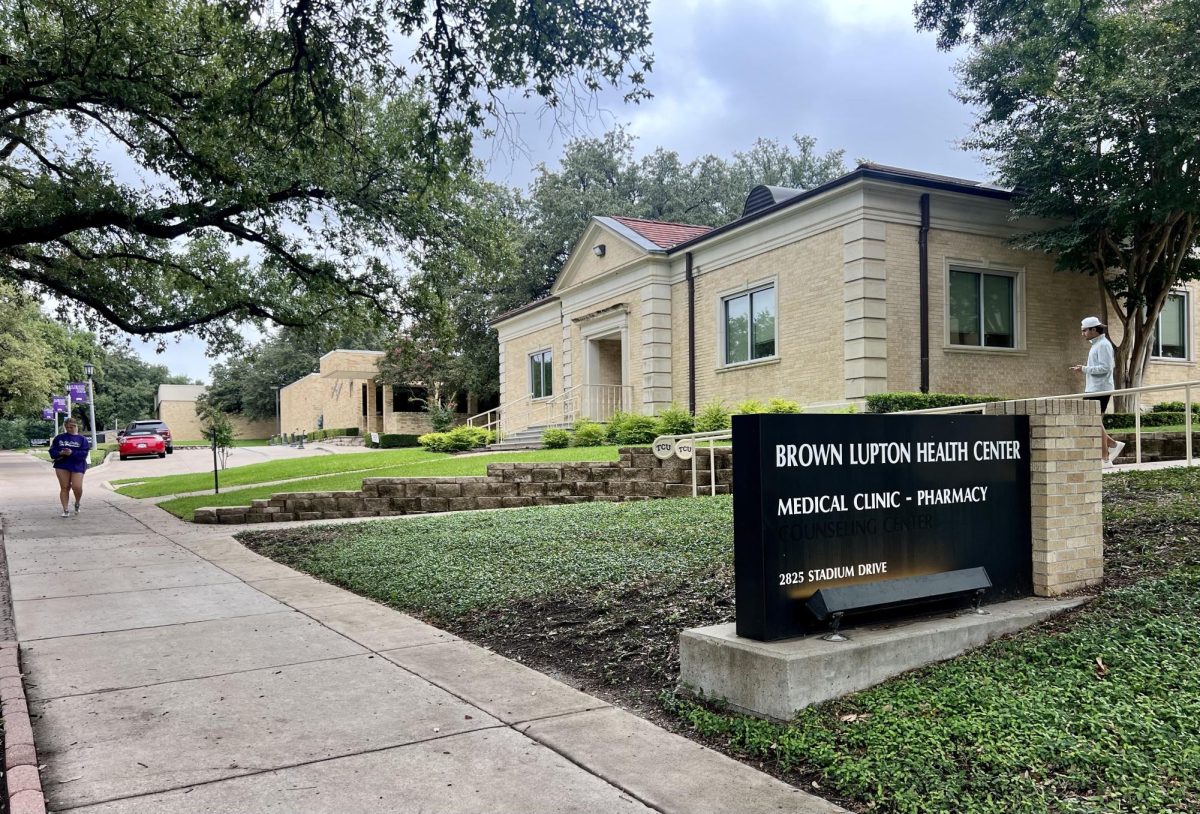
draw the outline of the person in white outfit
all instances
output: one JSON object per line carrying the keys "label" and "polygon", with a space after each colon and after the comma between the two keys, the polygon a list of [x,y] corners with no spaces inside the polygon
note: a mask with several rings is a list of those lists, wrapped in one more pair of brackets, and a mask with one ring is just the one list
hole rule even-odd
{"label": "person in white outfit", "polygon": [[[1081,321],[1081,334],[1091,344],[1086,364],[1072,366],[1072,370],[1083,373],[1085,377],[1084,393],[1098,393],[1114,390],[1115,349],[1107,336],[1107,327],[1096,316],[1088,316]],[[1102,444],[1101,456],[1104,464],[1109,465],[1117,459],[1126,444],[1114,440],[1106,431],[1101,421]],[[1111,397],[1107,394],[1086,398],[1099,402],[1101,415],[1105,413]]]}

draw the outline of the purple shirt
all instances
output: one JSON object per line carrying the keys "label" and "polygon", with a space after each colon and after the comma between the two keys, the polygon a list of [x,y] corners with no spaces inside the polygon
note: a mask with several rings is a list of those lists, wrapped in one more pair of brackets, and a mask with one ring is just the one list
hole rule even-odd
{"label": "purple shirt", "polygon": [[[82,473],[86,471],[89,459],[90,441],[87,436],[66,433],[62,433],[53,439],[50,448],[50,455],[53,461],[54,468],[66,470],[77,473]],[[63,449],[70,449],[70,457],[58,457]]]}

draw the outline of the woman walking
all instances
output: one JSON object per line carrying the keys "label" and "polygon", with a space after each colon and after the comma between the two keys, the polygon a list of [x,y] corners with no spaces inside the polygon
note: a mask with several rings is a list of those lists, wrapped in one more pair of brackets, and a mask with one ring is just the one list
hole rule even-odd
{"label": "woman walking", "polygon": [[55,437],[51,443],[50,454],[60,487],[60,501],[62,508],[62,517],[70,517],[72,513],[68,510],[70,494],[74,492],[74,514],[78,516],[82,493],[84,476],[89,460],[90,443],[88,438],[77,433],[78,425],[74,419],[68,419],[64,424],[64,432]]}

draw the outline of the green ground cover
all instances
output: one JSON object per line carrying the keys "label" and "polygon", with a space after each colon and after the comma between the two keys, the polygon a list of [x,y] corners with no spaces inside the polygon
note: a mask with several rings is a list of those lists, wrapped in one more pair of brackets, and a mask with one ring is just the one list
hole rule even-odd
{"label": "green ground cover", "polygon": [[[99,444],[89,451],[89,466],[96,466],[103,462],[108,453],[116,451],[118,445],[114,444]],[[40,459],[47,461],[51,461],[48,448],[43,447],[41,448],[29,448],[28,453]]]}
{"label": "green ground cover", "polygon": [[787,725],[766,723],[674,694],[679,629],[732,620],[732,507],[728,497],[551,507],[241,534],[241,538],[263,554],[409,612],[541,669],[567,673],[582,686],[628,705],[676,729],[857,810],[887,812],[1186,812],[1200,808],[1200,469],[1110,474],[1105,479],[1106,582],[1099,598],[1082,609],[954,660],[899,677],[867,691],[805,710]]}
{"label": "green ground cover", "polygon": [[[284,492],[357,490],[365,477],[416,477],[485,475],[487,464],[500,462],[617,461],[617,447],[591,447],[587,448],[492,453],[464,456],[430,453],[417,449],[396,450],[385,453],[363,453],[352,456],[360,458],[375,455],[393,455],[406,452],[401,461],[371,469],[296,480],[283,484],[237,488],[226,491],[227,486],[239,485],[227,482],[225,475],[252,467],[239,467],[221,472],[221,493],[174,498],[157,504],[165,510],[190,522],[197,507],[249,505],[251,500],[265,498]],[[200,477],[201,485],[193,487],[197,491],[211,487],[211,473]],[[132,494],[137,497],[177,493],[173,491],[150,495]]]}

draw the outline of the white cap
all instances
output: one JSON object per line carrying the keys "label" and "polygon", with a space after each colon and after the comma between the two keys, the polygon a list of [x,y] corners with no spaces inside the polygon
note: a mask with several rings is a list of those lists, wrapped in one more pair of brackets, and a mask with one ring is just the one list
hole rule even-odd
{"label": "white cap", "polygon": [[1104,325],[1096,316],[1091,316],[1084,318],[1081,322],[1081,330],[1085,330],[1100,327],[1104,327]]}

